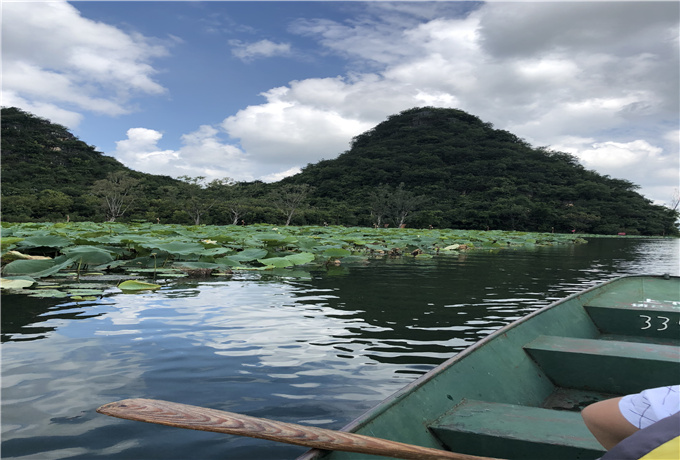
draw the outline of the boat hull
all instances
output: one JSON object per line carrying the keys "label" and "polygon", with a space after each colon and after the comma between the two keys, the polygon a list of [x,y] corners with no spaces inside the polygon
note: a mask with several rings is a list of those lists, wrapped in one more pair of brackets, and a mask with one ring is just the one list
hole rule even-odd
{"label": "boat hull", "polygon": [[[626,276],[599,285],[549,305],[499,330],[450,359],[393,395],[348,425],[343,430],[387,439],[474,455],[514,459],[596,459],[605,452],[582,422],[579,411],[592,402],[653,387],[677,384],[680,368],[680,277]],[[299,460],[370,460],[378,457],[352,453],[312,451],[300,456]]]}

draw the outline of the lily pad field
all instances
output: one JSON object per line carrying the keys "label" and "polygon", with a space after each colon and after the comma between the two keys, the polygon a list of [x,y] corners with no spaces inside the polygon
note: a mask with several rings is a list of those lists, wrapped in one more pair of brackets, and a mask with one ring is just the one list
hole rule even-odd
{"label": "lily pad field", "polygon": [[567,234],[430,229],[338,227],[334,226],[274,227],[270,225],[230,226],[188,226],[139,223],[135,224],[82,222],[78,223],[2,223],[2,291],[41,297],[62,297],[77,300],[90,300],[109,292],[133,292],[156,289],[179,278],[192,277],[232,276],[238,272],[262,271],[281,276],[304,276],[315,270],[327,270],[340,265],[365,264],[370,258],[401,257],[426,258],[443,257],[463,251],[500,250],[548,245],[585,243],[583,239]]}

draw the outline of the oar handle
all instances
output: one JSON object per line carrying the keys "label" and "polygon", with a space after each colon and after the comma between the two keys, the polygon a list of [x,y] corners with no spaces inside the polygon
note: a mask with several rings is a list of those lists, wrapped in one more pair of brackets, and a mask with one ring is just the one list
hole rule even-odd
{"label": "oar handle", "polygon": [[351,433],[276,421],[248,416],[229,412],[165,401],[146,399],[128,399],[104,405],[97,409],[99,413],[119,418],[183,428],[252,437],[325,450],[335,450],[384,456],[410,460],[437,460],[442,459],[465,460],[494,460],[487,457],[480,457],[413,445]]}

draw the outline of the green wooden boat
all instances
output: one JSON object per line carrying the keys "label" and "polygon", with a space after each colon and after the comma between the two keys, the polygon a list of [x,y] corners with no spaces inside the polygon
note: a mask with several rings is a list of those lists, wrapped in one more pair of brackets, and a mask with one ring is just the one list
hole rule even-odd
{"label": "green wooden boat", "polygon": [[[501,329],[455,356],[412,383],[345,427],[345,431],[466,454],[507,459],[596,459],[605,452],[581,421],[580,410],[592,402],[660,386],[677,384],[680,380],[680,277],[662,276],[627,276],[615,279],[566,298],[531,314]],[[375,460],[377,456],[335,451],[310,450],[297,460]]]}

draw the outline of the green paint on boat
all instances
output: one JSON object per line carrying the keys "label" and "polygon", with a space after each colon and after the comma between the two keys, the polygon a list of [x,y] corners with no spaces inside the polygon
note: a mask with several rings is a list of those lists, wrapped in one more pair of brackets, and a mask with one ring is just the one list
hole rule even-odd
{"label": "green paint on boat", "polygon": [[[596,401],[640,391],[646,388],[675,384],[680,373],[680,278],[667,276],[627,276],[615,279],[573,295],[535,312],[501,329],[455,356],[404,388],[347,426],[343,430],[386,439],[473,455],[521,460],[596,459],[605,452],[581,421],[580,409]],[[381,457],[341,452],[326,452],[311,450],[297,460],[374,460]]]}

